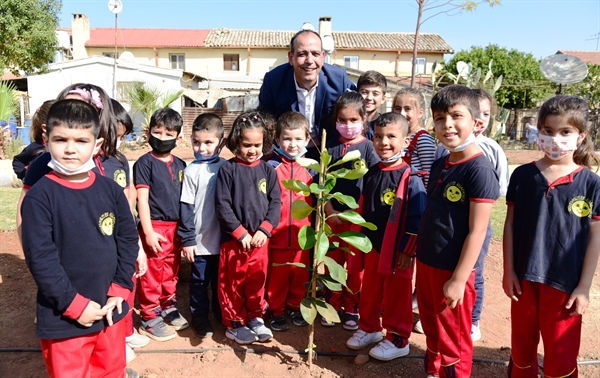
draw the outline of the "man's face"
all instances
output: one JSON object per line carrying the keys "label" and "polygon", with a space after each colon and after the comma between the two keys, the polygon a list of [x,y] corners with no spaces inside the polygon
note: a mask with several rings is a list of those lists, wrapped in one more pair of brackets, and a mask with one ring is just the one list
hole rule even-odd
{"label": "man's face", "polygon": [[294,52],[288,52],[289,63],[294,67],[294,72],[297,83],[302,88],[309,90],[315,86],[324,61],[325,54],[322,47],[319,37],[312,33],[307,32],[297,36],[294,42]]}

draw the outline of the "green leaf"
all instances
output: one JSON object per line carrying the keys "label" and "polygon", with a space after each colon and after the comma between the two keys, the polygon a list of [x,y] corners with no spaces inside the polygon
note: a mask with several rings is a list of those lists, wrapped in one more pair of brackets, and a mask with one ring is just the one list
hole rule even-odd
{"label": "green leaf", "polygon": [[334,198],[340,203],[348,206],[349,208],[354,209],[358,208],[358,205],[355,200],[353,196],[345,195],[339,192],[337,192],[332,195],[332,198]]}
{"label": "green leaf", "polygon": [[363,223],[366,223],[365,219],[358,213],[354,211],[343,211],[345,212],[340,212],[336,214],[336,216],[351,223],[359,225]]}
{"label": "green leaf", "polygon": [[340,165],[353,160],[360,159],[361,155],[359,150],[355,150],[346,154],[339,160],[330,166],[328,167],[331,168]]}
{"label": "green leaf", "polygon": [[310,324],[313,324],[315,319],[317,315],[317,308],[315,303],[315,299],[311,298],[303,298],[300,305],[300,310],[303,317],[306,322]]}
{"label": "green leaf", "polygon": [[315,301],[317,312],[322,316],[329,322],[339,323],[340,321],[339,315],[333,306],[321,299],[316,299]]}
{"label": "green leaf", "polygon": [[291,262],[288,262],[284,263],[274,263],[271,265],[275,267],[280,266],[293,266],[311,270],[311,268],[307,268],[307,267],[305,264],[297,262],[295,263]]}
{"label": "green leaf", "polygon": [[[327,150],[325,150],[321,153],[320,158],[321,162],[323,162],[324,166],[326,166],[327,167],[331,161],[332,157],[331,156]],[[320,170],[320,168],[315,171],[319,172]]]}
{"label": "green leaf", "polygon": [[329,240],[327,236],[324,231],[325,230],[322,230],[318,233],[317,238],[316,254],[315,258],[319,261],[322,260],[324,256],[325,256],[329,249]]}
{"label": "green leaf", "polygon": [[303,158],[297,158],[296,160],[302,167],[313,170],[316,172],[320,172],[320,165],[316,160],[302,157]]}
{"label": "green leaf", "polygon": [[299,180],[282,180],[281,182],[284,187],[289,190],[291,190],[298,193],[302,193],[304,196],[308,196],[311,192],[310,188],[306,184]]}
{"label": "green leaf", "polygon": [[300,220],[304,219],[310,215],[315,209],[309,205],[303,200],[297,200],[292,203],[292,217]]}
{"label": "green leaf", "polygon": [[365,235],[359,232],[353,231],[347,231],[335,235],[345,242],[356,248],[361,251],[366,253],[372,251],[372,244],[369,238]]}
{"label": "green leaf", "polygon": [[300,230],[298,234],[298,240],[300,247],[304,250],[308,250],[313,248],[316,243],[316,231],[311,227],[305,224]]}
{"label": "green leaf", "polygon": [[349,169],[344,168],[331,172],[331,174],[337,178],[342,178],[350,180],[355,180],[362,177],[368,172],[368,168],[362,165],[358,167],[359,168],[349,170]]}
{"label": "green leaf", "polygon": [[330,193],[331,191],[334,187],[337,181],[338,180],[334,177],[336,176],[328,175],[326,176],[328,176],[325,181],[324,184],[325,190],[326,188],[326,193]]}
{"label": "green leaf", "polygon": [[327,274],[318,274],[317,279],[318,280],[322,282],[326,287],[333,291],[341,291],[342,289],[342,284],[341,284],[332,278],[331,275]]}
{"label": "green leaf", "polygon": [[347,278],[347,271],[343,266],[339,264],[333,259],[331,257],[325,256],[323,260],[329,271],[331,278],[337,282],[345,286]]}

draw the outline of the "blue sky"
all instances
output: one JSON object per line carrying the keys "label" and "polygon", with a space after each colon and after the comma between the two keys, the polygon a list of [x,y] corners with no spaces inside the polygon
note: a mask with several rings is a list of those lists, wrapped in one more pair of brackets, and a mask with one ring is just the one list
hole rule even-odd
{"label": "blue sky", "polygon": [[[123,0],[123,11],[119,15],[119,27],[142,28],[172,28],[207,29],[223,27],[237,29],[297,30],[305,21],[317,26],[319,17],[332,16],[333,29],[339,31],[415,32],[417,10],[415,0],[306,0],[300,1],[252,0]],[[599,45],[597,39],[600,32],[600,0],[502,0],[502,4],[493,8],[483,4],[474,12],[453,16],[439,15],[422,24],[422,32],[439,33],[456,51],[469,50],[471,46],[486,46],[491,43],[532,54],[539,59],[553,54],[558,50],[597,50]],[[72,13],[82,13],[88,15],[92,27],[114,27],[115,16],[108,11],[108,0],[64,0],[59,25],[70,27]]]}

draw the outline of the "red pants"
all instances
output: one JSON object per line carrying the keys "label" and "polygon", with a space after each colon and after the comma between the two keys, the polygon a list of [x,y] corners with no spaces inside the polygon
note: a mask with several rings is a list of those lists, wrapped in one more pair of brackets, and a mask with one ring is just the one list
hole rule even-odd
{"label": "red pants", "polygon": [[134,306],[136,291],[137,277],[134,275],[132,278],[133,284],[133,288],[129,295],[127,299],[129,306],[129,311],[127,315],[121,320],[125,323],[126,335],[127,337],[132,335],[134,332],[133,321],[133,317],[132,317]]}
{"label": "red pants", "polygon": [[101,331],[87,335],[62,339],[41,339],[41,344],[44,361],[50,378],[68,377],[91,378],[109,377],[122,378],[126,377],[125,336],[126,327],[125,322],[121,321]]}
{"label": "red pants", "polygon": [[[412,282],[413,268],[406,270],[397,270],[395,274],[383,274],[378,272],[379,257],[380,255],[377,251],[373,250],[364,256],[364,274],[362,286],[363,294],[360,298],[359,315],[360,313],[359,328],[368,333],[380,331],[384,328],[387,330],[386,338],[397,346],[402,347],[406,346],[411,333],[413,324],[412,307]],[[380,319],[382,309],[384,310],[382,318],[383,322],[383,328]]]}
{"label": "red pants", "polygon": [[180,239],[177,234],[177,222],[152,221],[153,231],[165,237],[167,241],[161,242],[162,252],[156,253],[152,252],[145,242],[145,235],[140,228],[140,236],[144,250],[147,256],[148,266],[147,272],[140,279],[140,290],[138,298],[140,306],[141,316],[145,321],[153,319],[164,309],[171,307],[175,304],[176,300],[175,296],[179,270],[181,262],[181,246]]}
{"label": "red pants", "polygon": [[244,325],[248,318],[262,317],[266,308],[266,303],[264,296],[268,259],[268,241],[263,247],[255,248],[248,252],[244,251],[241,244],[234,239],[221,244],[219,268],[218,293],[221,305],[223,324],[229,328]]}
{"label": "red pants", "polygon": [[302,250],[280,249],[269,249],[268,273],[266,283],[267,301],[269,306],[269,310],[273,316],[278,316],[284,314],[286,306],[293,310],[299,310],[301,300],[305,297],[306,293],[305,283],[307,283],[309,278],[309,273],[307,269],[299,267],[287,265],[274,266],[274,264],[295,263],[301,263],[308,266],[310,264],[309,259],[309,252]]}
{"label": "red pants", "polygon": [[417,259],[416,286],[417,297],[419,305],[419,313],[426,340],[427,349],[425,359],[426,373],[433,376],[462,378],[470,377],[472,365],[473,346],[471,337],[472,311],[476,297],[474,286],[475,270],[472,271],[465,286],[465,291],[462,305],[458,305],[453,309],[446,305],[443,290],[444,284],[452,277],[453,271],[440,269],[424,264]]}
{"label": "red pants", "polygon": [[508,376],[515,378],[538,376],[538,364],[537,351],[541,333],[544,345],[544,377],[578,377],[577,358],[579,352],[582,321],[582,316],[569,316],[571,310],[564,308],[571,294],[559,290],[547,285],[524,280],[520,281],[522,292],[517,301],[511,301],[511,324],[512,328],[511,341],[511,362],[509,366]]}

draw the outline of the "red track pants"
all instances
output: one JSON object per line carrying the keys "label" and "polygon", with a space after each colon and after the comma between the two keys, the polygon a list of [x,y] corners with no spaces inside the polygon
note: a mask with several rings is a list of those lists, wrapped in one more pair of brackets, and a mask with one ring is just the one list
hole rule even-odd
{"label": "red track pants", "polygon": [[267,299],[269,310],[273,316],[283,315],[286,307],[293,310],[299,310],[301,300],[306,296],[306,289],[305,285],[309,278],[309,273],[307,269],[299,267],[287,265],[274,266],[274,264],[295,263],[300,263],[309,266],[309,252],[303,250],[281,249],[269,249],[268,273],[266,283]]}

